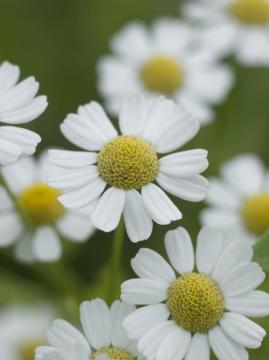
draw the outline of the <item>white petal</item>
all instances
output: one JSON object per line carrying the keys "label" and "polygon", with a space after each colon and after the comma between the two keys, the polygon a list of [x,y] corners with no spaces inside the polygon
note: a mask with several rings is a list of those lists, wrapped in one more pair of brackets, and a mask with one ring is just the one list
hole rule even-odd
{"label": "white petal", "polygon": [[125,203],[123,211],[124,218],[126,230],[129,237],[132,242],[136,242],[148,239],[152,232],[153,225],[152,220],[146,210],[143,204],[141,194],[136,190],[130,190],[125,192]]}
{"label": "white petal", "polygon": [[244,37],[237,50],[237,58],[240,62],[249,66],[268,66],[269,62],[269,49],[268,32],[268,28],[263,30],[263,27],[259,28],[259,27],[252,29],[251,26],[249,30],[244,32]]}
{"label": "white petal", "polygon": [[147,211],[155,222],[162,225],[169,224],[173,221],[178,220],[182,218],[182,214],[169,198],[159,187],[154,184],[150,184],[143,187],[142,190],[142,199],[145,207]]}
{"label": "white petal", "polygon": [[53,164],[60,167],[73,168],[80,168],[89,166],[97,162],[97,154],[94,152],[71,151],[63,150],[49,150],[49,161]]}
{"label": "white petal", "polygon": [[[11,164],[17,160],[20,155],[21,157],[22,152],[22,148],[17,145],[16,144],[6,140],[0,135],[0,165],[6,165]],[[1,126],[0,129],[1,131]]]}
{"label": "white petal", "polygon": [[166,251],[170,260],[170,261],[173,266],[180,274],[184,274],[192,271],[194,267],[194,254],[192,242],[190,237],[187,231],[184,228],[180,227],[175,230],[168,231],[165,237],[165,243]]}
{"label": "white petal", "polygon": [[241,345],[237,344],[230,338],[225,334],[219,326],[217,326],[210,330],[209,331],[209,339],[210,345],[217,358],[224,360],[248,360],[248,354],[246,350]]}
{"label": "white petal", "polygon": [[125,202],[125,191],[121,189],[112,187],[105,191],[105,192],[100,198],[94,211],[91,217],[92,224],[97,228],[105,232],[109,232],[113,230],[118,226],[124,206]]}
{"label": "white petal", "polygon": [[148,107],[148,105],[144,97],[137,95],[133,96],[128,96],[124,98],[121,108],[119,118],[119,123],[122,134],[127,135],[140,135],[142,132],[145,125]]}
{"label": "white petal", "polygon": [[255,317],[263,317],[269,315],[269,294],[262,291],[251,291],[240,295],[232,297],[226,297],[225,302],[226,308],[231,311],[239,313],[246,316]]}
{"label": "white petal", "polygon": [[199,175],[195,175],[190,177],[184,178],[179,178],[164,174],[160,171],[156,179],[160,186],[173,195],[188,201],[197,202],[201,201],[205,198],[208,185],[208,181],[203,177]]}
{"label": "white petal", "polygon": [[134,311],[135,311],[135,307],[131,305],[117,300],[118,301],[114,301],[111,307],[111,311],[112,327],[113,327],[112,332],[112,345],[119,348],[126,349],[128,345],[129,341],[126,331],[123,327],[122,325],[123,321],[128,315]]}
{"label": "white petal", "polygon": [[168,286],[175,280],[175,274],[173,270],[169,264],[156,252],[150,249],[142,248],[144,249],[140,249],[136,256],[131,260],[131,265],[134,271],[139,277],[147,279],[151,279],[157,281],[162,282]]}
{"label": "white petal", "polygon": [[113,137],[117,136],[117,132],[108,118],[105,113],[103,109],[97,102],[92,102],[88,104],[78,108],[78,115],[74,114],[69,114],[61,125],[61,130],[64,135],[69,141],[85,150],[93,151],[101,149],[103,145]]}
{"label": "white petal", "polygon": [[0,138],[3,145],[3,150],[6,156],[11,156],[10,162],[7,158],[7,161],[2,163],[5,164],[10,163],[15,161],[21,155],[32,155],[35,151],[38,144],[41,140],[40,136],[34,132],[27,129],[17,127],[5,126],[0,126]]}
{"label": "white petal", "polygon": [[67,211],[58,221],[56,225],[60,233],[65,237],[73,241],[82,242],[88,239],[94,233],[95,229],[91,222],[89,217],[79,211]]}
{"label": "white petal", "polygon": [[22,222],[18,215],[12,212],[9,212],[1,214],[0,219],[0,247],[5,247],[10,245],[17,241],[24,231],[24,227]]}
{"label": "white petal", "polygon": [[33,237],[33,249],[35,256],[39,261],[44,262],[55,261],[59,259],[62,253],[62,249],[60,240],[57,234],[54,229],[49,226],[45,226],[37,229]]}
{"label": "white petal", "polygon": [[252,290],[259,286],[263,282],[265,278],[265,274],[264,273],[258,264],[254,263],[247,263],[237,267],[232,271],[225,277],[219,283],[223,291],[225,296],[233,296],[242,294]]}
{"label": "white petal", "polygon": [[246,195],[252,194],[259,191],[261,188],[263,179],[265,174],[265,170],[263,165],[260,159],[253,155],[243,155],[239,156],[228,162],[222,167],[222,175],[231,186]]}
{"label": "white petal", "polygon": [[44,112],[48,104],[46,96],[38,96],[32,100],[28,104],[24,106],[19,109],[14,109],[13,111],[1,112],[0,113],[0,122],[5,122],[3,123],[15,125],[20,124],[27,123],[35,119]]}
{"label": "white petal", "polygon": [[126,302],[131,304],[144,305],[157,304],[163,301],[167,298],[167,293],[168,287],[161,282],[149,279],[132,279],[124,282],[121,286],[121,299]]}
{"label": "white petal", "polygon": [[19,194],[28,187],[36,182],[40,181],[38,172],[37,163],[33,157],[24,157],[26,158],[21,158],[13,164],[6,166],[2,168],[2,173],[8,185],[10,190],[15,194]]}
{"label": "white petal", "polygon": [[138,348],[139,350],[146,358],[150,360],[155,359],[157,350],[162,340],[174,330],[177,326],[175,322],[173,321],[163,321],[151,329],[142,336],[138,342]]}
{"label": "white petal", "polygon": [[1,83],[0,90],[0,97],[16,84],[18,80],[20,75],[20,71],[19,67],[10,63],[6,61],[4,61],[4,62],[0,64],[0,85]]}
{"label": "white petal", "polygon": [[35,359],[38,360],[64,360],[63,354],[57,349],[55,349],[51,347],[45,346],[41,346],[43,347],[38,347],[35,352]]}
{"label": "white petal", "polygon": [[96,349],[99,349],[110,346],[112,339],[112,331],[111,316],[110,311],[108,307],[103,300],[99,299],[95,299],[97,300],[87,301],[82,303],[80,308],[80,312],[81,322],[84,332],[91,346],[92,346]]}
{"label": "white petal", "polygon": [[169,315],[169,312],[165,304],[158,304],[156,305],[151,305],[139,308],[131,314],[126,317],[123,323],[123,325],[127,332],[130,339],[137,339],[139,338],[151,329],[160,323],[168,319]]}
{"label": "white petal", "polygon": [[215,280],[220,281],[224,277],[230,272],[240,265],[245,264],[250,262],[253,256],[253,250],[251,246],[245,243],[241,242],[235,242],[228,245],[222,252],[211,274]]}
{"label": "white petal", "polygon": [[48,329],[47,334],[48,341],[50,345],[57,348],[61,348],[67,344],[73,342],[83,345],[89,348],[88,344],[86,340],[82,334],[74,327],[70,324],[64,320],[60,320],[58,319],[53,322],[52,326]]}
{"label": "white petal", "polygon": [[255,349],[260,347],[263,339],[266,334],[265,330],[255,323],[242,315],[234,313],[224,313],[223,317],[220,320],[220,324],[224,332],[231,338],[236,342],[247,348]]}
{"label": "white petal", "polygon": [[177,177],[186,177],[199,174],[206,170],[208,166],[208,162],[207,157],[208,151],[200,149],[195,149],[197,150],[192,150],[184,151],[162,157],[159,162],[160,166],[160,170],[165,174]]}
{"label": "white petal", "polygon": [[209,188],[207,193],[206,200],[210,205],[224,207],[230,209],[230,208],[234,209],[238,209],[239,206],[241,206],[241,200],[240,196],[237,191],[236,191],[227,184],[224,182],[218,179],[212,178],[210,178],[209,183]]}
{"label": "white petal", "polygon": [[87,185],[82,188],[77,189],[66,193],[62,195],[58,198],[61,203],[66,207],[72,209],[77,209],[85,207],[98,198],[105,188],[106,187],[106,183],[99,177],[98,178],[91,182]]}
{"label": "white petal", "polygon": [[200,231],[197,241],[196,260],[196,264],[198,269],[200,273],[210,274],[216,262],[221,250],[222,244],[220,231],[206,227]]}
{"label": "white petal", "polygon": [[185,360],[196,360],[201,359],[206,360],[210,360],[210,350],[208,338],[207,334],[197,333],[193,335],[190,345],[189,349],[185,358]]}
{"label": "white petal", "polygon": [[83,187],[97,179],[99,176],[99,172],[97,166],[91,166],[80,168],[72,169],[60,168],[56,168],[53,166],[51,166],[48,172],[49,182],[50,186],[65,191],[72,190]]}
{"label": "white petal", "polygon": [[203,209],[201,213],[200,214],[201,221],[203,225],[207,226],[214,227],[221,229],[229,227],[229,228],[238,227],[238,225],[241,225],[241,216],[238,210],[228,209],[224,209],[215,207],[213,208]]}
{"label": "white petal", "polygon": [[33,248],[33,240],[31,232],[26,232],[20,239],[17,243],[15,247],[14,252],[15,256],[20,262],[28,264],[33,263],[35,260],[35,256]]}
{"label": "white petal", "polygon": [[190,344],[191,340],[191,333],[179,327],[174,329],[171,333],[167,335],[161,343],[157,351],[156,360],[164,360],[162,359],[171,360],[182,360],[185,356]]}
{"label": "white petal", "polygon": [[14,206],[14,205],[11,199],[3,186],[0,185],[0,211],[1,213],[8,210],[10,211]]}

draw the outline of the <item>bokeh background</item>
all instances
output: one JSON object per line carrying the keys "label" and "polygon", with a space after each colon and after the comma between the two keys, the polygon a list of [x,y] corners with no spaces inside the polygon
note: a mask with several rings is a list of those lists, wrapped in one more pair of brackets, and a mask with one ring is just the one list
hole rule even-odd
{"label": "bokeh background", "polygon": [[[149,23],[158,17],[178,17],[180,1],[176,0],[45,0],[0,0],[0,61],[8,60],[21,66],[23,77],[34,74],[41,84],[41,93],[48,96],[49,106],[46,112],[29,127],[41,134],[43,141],[37,152],[48,147],[70,147],[59,131],[59,124],[68,112],[74,112],[79,105],[94,99],[103,102],[97,91],[96,65],[100,56],[107,53],[111,36],[130,20],[139,19]],[[82,300],[97,296],[102,296],[107,283],[106,268],[110,253],[112,242],[112,235],[98,232],[86,243],[78,246],[65,242],[65,254],[60,263],[45,265],[24,266],[15,262],[10,250],[0,250],[0,307],[15,302],[49,301],[58,306],[58,310],[64,317],[76,319],[78,314],[77,304]],[[222,162],[240,153],[247,152],[257,153],[269,166],[269,68],[249,69],[236,65],[231,58],[226,60],[234,67],[236,83],[226,102],[217,108],[215,122],[203,128],[195,139],[185,147],[201,147],[209,150],[210,166],[207,175],[217,175]],[[181,222],[195,238],[199,228],[199,212],[203,204],[193,204],[176,200],[185,217]],[[124,249],[122,278],[128,277],[131,273],[129,261],[142,244],[135,245],[126,240]],[[163,237],[168,227],[155,227],[151,240],[142,245],[157,249],[163,253]],[[250,359],[267,360],[269,355],[269,337],[264,342],[263,347],[250,355]],[[269,330],[269,319],[260,321]],[[265,283],[265,288],[269,289],[269,285]],[[178,223],[171,226],[177,227]]]}

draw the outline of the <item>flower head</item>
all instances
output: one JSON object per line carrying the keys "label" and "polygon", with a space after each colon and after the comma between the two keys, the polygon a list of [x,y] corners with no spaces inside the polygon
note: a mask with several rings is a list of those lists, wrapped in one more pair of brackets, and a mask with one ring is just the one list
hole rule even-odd
{"label": "flower head", "polygon": [[15,243],[15,256],[22,261],[30,262],[35,260],[40,261],[55,261],[61,256],[61,245],[59,234],[68,239],[79,242],[84,241],[93,233],[94,229],[89,219],[88,213],[91,209],[73,210],[66,210],[57,199],[61,192],[55,188],[48,185],[46,181],[47,155],[44,153],[38,161],[31,157],[22,158],[13,164],[2,167],[2,174],[12,194],[12,200],[8,195],[4,187],[0,186],[0,207],[1,211],[0,232],[0,246],[5,247]]}
{"label": "flower head", "polygon": [[[6,165],[15,162],[21,155],[32,155],[35,151],[37,145],[41,140],[40,136],[32,131],[15,126],[8,126],[10,125],[18,125],[30,122],[43,113],[47,106],[47,101],[46,96],[39,96],[35,97],[39,88],[39,84],[34,77],[30,77],[17,84],[20,73],[19,67],[11,64],[7,62],[3,62],[0,66],[0,153],[0,165]],[[2,123],[9,125],[3,127]]]}
{"label": "flower head", "polygon": [[65,321],[63,320],[56,320],[47,332],[49,346],[43,347],[39,347],[36,351],[36,360],[54,360],[57,356],[61,359],[69,358],[72,353],[72,359],[87,360],[143,360],[143,357],[139,354],[133,341],[128,339],[126,332],[122,326],[122,322],[126,316],[134,311],[134,307],[119,301],[114,301],[110,309],[101,298],[83,303],[80,308],[81,322],[84,334]]}
{"label": "flower head", "polygon": [[98,67],[99,81],[99,89],[106,99],[108,107],[114,114],[118,114],[123,97],[127,94],[142,94],[151,100],[158,93],[164,95],[186,106],[193,116],[203,123],[207,123],[213,120],[214,116],[212,106],[222,101],[231,87],[233,80],[232,74],[228,67],[219,63],[214,53],[207,48],[201,48],[197,41],[197,33],[185,24],[176,20],[162,19],[155,22],[151,28],[147,28],[143,23],[135,22],[129,24],[113,37],[111,42],[112,54],[101,59]]}
{"label": "flower head", "polygon": [[261,161],[257,156],[247,154],[240,155],[229,161],[224,164],[221,169],[221,179],[215,178],[211,178],[209,189],[206,200],[211,207],[202,211],[201,218],[203,224],[220,228],[227,232],[232,231],[241,239],[245,239],[253,244],[255,240],[269,230],[269,175]]}
{"label": "flower head", "polygon": [[[144,305],[124,319],[123,324],[130,338],[138,341],[138,350],[149,359],[164,360],[184,359],[191,360],[201,359],[210,360],[210,347],[218,359],[226,360],[237,359],[248,359],[246,348],[259,348],[266,331],[246,317],[265,316],[269,314],[269,295],[261,291],[254,290],[264,281],[265,275],[259,265],[251,261],[253,254],[252,248],[246,243],[235,241],[229,242],[219,231],[204,227],[198,235],[196,253],[194,253],[192,242],[189,235],[185,229],[180,228],[168,232],[165,238],[166,251],[173,268],[156,252],[149,249],[141,249],[131,263],[133,269],[140,278],[126,281],[122,285],[122,300],[131,304]],[[177,271],[178,275],[174,273],[173,267]]]}
{"label": "flower head", "polygon": [[188,116],[185,110],[171,101],[161,97],[149,102],[141,97],[134,96],[126,99],[123,103],[119,118],[121,134],[117,132],[99,104],[92,102],[87,105],[79,107],[78,114],[69,114],[61,126],[61,129],[66,138],[86,151],[82,152],[54,150],[50,151],[50,161],[53,165],[49,178],[49,184],[59,189],[64,193],[58,198],[65,207],[75,209],[91,204],[93,209],[91,220],[94,226],[104,231],[113,231],[118,225],[123,212],[127,232],[130,238],[134,242],[147,239],[151,235],[153,222],[164,225],[181,218],[180,212],[161,188],[180,198],[191,201],[200,201],[204,198],[207,185],[207,180],[200,175],[208,166],[207,151],[199,149],[180,152],[164,156],[160,158],[160,154],[165,154],[174,151],[188,141],[197,133],[199,126],[198,122]]}
{"label": "flower head", "polygon": [[226,0],[222,1],[202,0],[188,3],[184,6],[183,10],[186,16],[194,20],[199,24],[200,40],[203,45],[210,48],[218,54],[223,56],[234,55],[240,63],[251,66],[269,65],[269,44],[268,40],[269,32],[269,0]]}

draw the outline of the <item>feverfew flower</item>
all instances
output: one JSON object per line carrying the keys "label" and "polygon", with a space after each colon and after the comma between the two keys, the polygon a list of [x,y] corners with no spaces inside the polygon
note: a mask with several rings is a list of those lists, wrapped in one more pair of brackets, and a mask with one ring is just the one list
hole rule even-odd
{"label": "feverfew flower", "polygon": [[[55,261],[61,256],[61,246],[59,234],[72,241],[78,242],[85,241],[92,233],[94,229],[90,222],[88,213],[89,209],[84,209],[80,211],[70,210],[66,211],[57,198],[61,192],[55,188],[49,186],[46,182],[47,157],[44,153],[38,161],[31,157],[20,158],[16,163],[2,167],[2,174],[12,194],[13,202],[2,185],[0,188],[0,246],[3,247],[15,244],[15,255],[22,261],[30,262],[35,260],[40,261]],[[29,222],[30,226],[24,223]]]}
{"label": "feverfew flower", "polygon": [[35,97],[39,88],[39,84],[34,77],[30,77],[17,84],[20,74],[19,67],[11,64],[7,62],[3,62],[0,66],[0,165],[5,165],[16,161],[21,155],[32,155],[35,151],[37,145],[41,140],[40,136],[32,131],[18,127],[2,125],[2,123],[10,125],[18,125],[30,122],[43,113],[47,106],[47,100],[46,96],[39,96]]}
{"label": "feverfew flower", "polygon": [[45,344],[45,333],[52,320],[54,315],[52,310],[46,306],[36,306],[14,305],[7,308],[2,308],[0,312],[0,358],[4,360],[33,360],[36,347]]}
{"label": "feverfew flower", "polygon": [[58,198],[66,208],[77,209],[88,205],[92,205],[91,221],[95,227],[109,233],[118,226],[122,213],[124,218],[127,232],[131,241],[135,242],[147,239],[152,234],[153,221],[161,225],[168,224],[183,217],[180,212],[161,188],[178,197],[194,202],[203,200],[207,187],[207,180],[199,174],[208,167],[207,151],[199,149],[179,152],[159,158],[158,154],[166,154],[174,151],[183,145],[195,135],[199,129],[199,123],[187,114],[184,109],[173,102],[162,97],[156,98],[153,102],[137,96],[125,98],[119,116],[120,135],[99,104],[95,102],[79,107],[78,114],[69,114],[61,126],[61,130],[67,139],[84,150],[84,152],[54,150],[50,151],[50,161],[53,165],[49,178],[49,184],[59,189],[64,193]]}
{"label": "feverfew flower", "polygon": [[149,249],[141,249],[132,261],[133,270],[140,278],[126,281],[122,286],[122,299],[131,304],[145,305],[126,317],[123,324],[130,338],[138,341],[138,350],[150,360],[195,360],[199,359],[210,360],[210,347],[219,360],[248,360],[248,354],[245,348],[259,348],[266,332],[258,325],[246,317],[252,317],[265,316],[269,314],[269,295],[264,292],[254,290],[263,282],[265,275],[259,265],[251,261],[253,254],[252,248],[248,244],[241,242],[234,242],[226,243],[218,231],[208,228],[202,229],[198,236],[195,255],[190,237],[185,229],[179,228],[167,233],[165,240],[166,250],[171,263],[179,275],[176,275],[171,266],[157,253]]}
{"label": "feverfew flower", "polygon": [[47,332],[48,342],[50,346],[40,347],[36,350],[35,360],[73,359],[84,360],[141,360],[144,358],[139,355],[134,342],[128,339],[126,332],[122,326],[122,322],[126,316],[134,311],[134,307],[119,301],[114,301],[110,309],[104,301],[100,299],[89,301],[82,303],[80,310],[80,314],[81,322],[84,334],[83,334],[70,324],[63,320],[56,320]]}
{"label": "feverfew flower", "polygon": [[163,19],[155,22],[151,28],[147,28],[143,23],[136,22],[129,24],[114,37],[111,42],[112,55],[104,57],[100,61],[98,68],[100,92],[104,95],[108,107],[114,114],[118,114],[122,98],[127,94],[144,94],[149,100],[158,94],[162,94],[185,106],[192,115],[202,123],[208,123],[214,119],[214,112],[212,108],[215,104],[221,103],[225,97],[233,82],[233,76],[228,67],[218,62],[215,53],[206,48],[201,48],[197,41],[197,33],[185,24],[175,20]]}
{"label": "feverfew flower", "polygon": [[219,54],[225,56],[233,54],[240,63],[251,66],[269,65],[269,0],[196,0],[198,1],[187,2],[183,10],[186,16],[196,21],[200,25],[199,29],[201,36],[201,42]]}
{"label": "feverfew flower", "polygon": [[229,161],[224,164],[221,169],[221,173],[222,179],[214,178],[210,179],[210,185],[206,200],[211,207],[202,211],[201,216],[202,223],[205,225],[214,226],[221,228],[228,232],[231,230],[236,233],[239,238],[248,240],[252,244],[264,233],[269,230],[269,173],[265,168],[260,159],[254,155],[240,155]]}

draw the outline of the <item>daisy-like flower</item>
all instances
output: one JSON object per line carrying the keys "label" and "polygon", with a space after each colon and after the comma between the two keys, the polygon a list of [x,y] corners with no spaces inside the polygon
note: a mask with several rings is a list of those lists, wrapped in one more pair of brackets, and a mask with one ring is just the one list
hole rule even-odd
{"label": "daisy-like flower", "polygon": [[[13,195],[13,200],[9,197],[4,187],[0,186],[0,246],[3,247],[15,244],[15,256],[22,261],[28,262],[35,261],[55,261],[61,256],[61,244],[59,234],[72,241],[78,242],[85,241],[92,233],[94,229],[89,220],[88,213],[89,209],[84,209],[80,211],[70,210],[66,210],[57,199],[60,193],[57,189],[49,186],[46,181],[47,156],[43,154],[38,161],[31,157],[22,158],[13,164],[2,167],[2,174],[10,191]],[[30,227],[25,224],[25,220],[29,221]]]}
{"label": "daisy-like flower", "polygon": [[123,324],[130,338],[138,341],[138,349],[148,360],[195,360],[199,359],[210,360],[210,347],[219,360],[248,360],[248,354],[245,348],[259,348],[266,331],[245,316],[255,317],[269,315],[269,294],[254,289],[263,282],[265,275],[258,264],[251,262],[253,254],[252,247],[243,242],[229,242],[216,230],[208,228],[202,229],[198,236],[196,254],[194,252],[192,242],[189,235],[185,229],[180,228],[168,232],[165,238],[165,245],[170,262],[179,275],[176,275],[171,266],[157,253],[149,249],[141,249],[132,261],[133,270],[141,279],[132,279],[122,284],[122,299],[130,304],[145,305],[126,317]]}
{"label": "daisy-like flower", "polygon": [[40,346],[45,344],[45,333],[54,316],[53,311],[49,306],[37,306],[15,305],[8,308],[5,308],[0,311],[0,358],[4,360],[33,360],[36,347]]}
{"label": "daisy-like flower", "polygon": [[186,16],[196,21],[200,26],[201,42],[205,45],[213,49],[219,54],[225,56],[233,54],[240,63],[250,66],[254,66],[269,65],[269,0],[198,0],[187,3],[183,9]]}
{"label": "daisy-like flower", "polygon": [[252,244],[262,235],[269,230],[269,173],[265,168],[260,159],[256,155],[247,154],[238,156],[224,164],[221,169],[221,175],[222,179],[214,178],[210,179],[210,185],[206,200],[211,207],[202,211],[201,216],[202,223],[209,226],[221,228],[225,231],[229,232],[231,230],[236,233],[240,239],[246,239]]}
{"label": "daisy-like flower", "polygon": [[185,24],[175,20],[163,19],[155,22],[150,30],[144,24],[136,22],[129,24],[114,37],[111,42],[112,54],[101,59],[98,67],[99,79],[99,89],[106,99],[108,107],[112,113],[117,114],[123,97],[127,94],[143,94],[150,99],[158,94],[164,95],[186,106],[193,116],[203,123],[207,123],[213,120],[214,116],[212,106],[222,102],[233,82],[233,77],[229,67],[219,63],[214,52],[208,48],[201,48],[197,41],[197,33]]}
{"label": "daisy-like flower", "polygon": [[[0,165],[5,165],[16,161],[21,155],[32,155],[35,151],[37,145],[41,140],[39,135],[32,131],[18,127],[8,125],[18,125],[30,122],[43,113],[47,106],[47,100],[46,96],[39,96],[35,97],[39,88],[39,84],[34,77],[29,77],[17,84],[20,74],[20,68],[7,62],[3,62],[0,66]],[[3,123],[9,126],[2,125]]]}
{"label": "daisy-like flower", "polygon": [[47,332],[49,346],[39,347],[36,351],[35,360],[75,360],[73,359],[83,360],[144,360],[138,352],[134,342],[128,339],[126,332],[122,326],[122,322],[126,316],[133,312],[135,308],[131,305],[126,304],[120,301],[114,301],[110,309],[104,301],[100,299],[98,299],[82,303],[80,310],[80,316],[83,332],[81,332],[64,320],[56,320]]}
{"label": "daisy-like flower", "polygon": [[157,154],[166,154],[175,150],[184,144],[196,134],[199,128],[199,123],[186,114],[184,110],[173,102],[162,97],[157,98],[153,103],[141,97],[133,97],[125,98],[119,117],[120,135],[116,130],[99,104],[92,102],[87,105],[79,107],[78,114],[69,114],[61,126],[61,130],[68,140],[87,151],[82,152],[55,150],[50,150],[50,162],[54,165],[49,177],[49,184],[60,189],[64,194],[58,198],[65,207],[75,209],[92,204],[93,210],[91,217],[92,224],[97,228],[109,233],[118,226],[122,213],[124,217],[126,229],[130,239],[135,242],[147,239],[151,234],[154,221],[159,224],[163,225],[182,218],[181,213],[160,187],[178,197],[191,201],[200,201],[204,198],[207,187],[207,180],[199,174],[208,167],[207,151],[198,149],[180,152],[164,156],[160,160]]}

